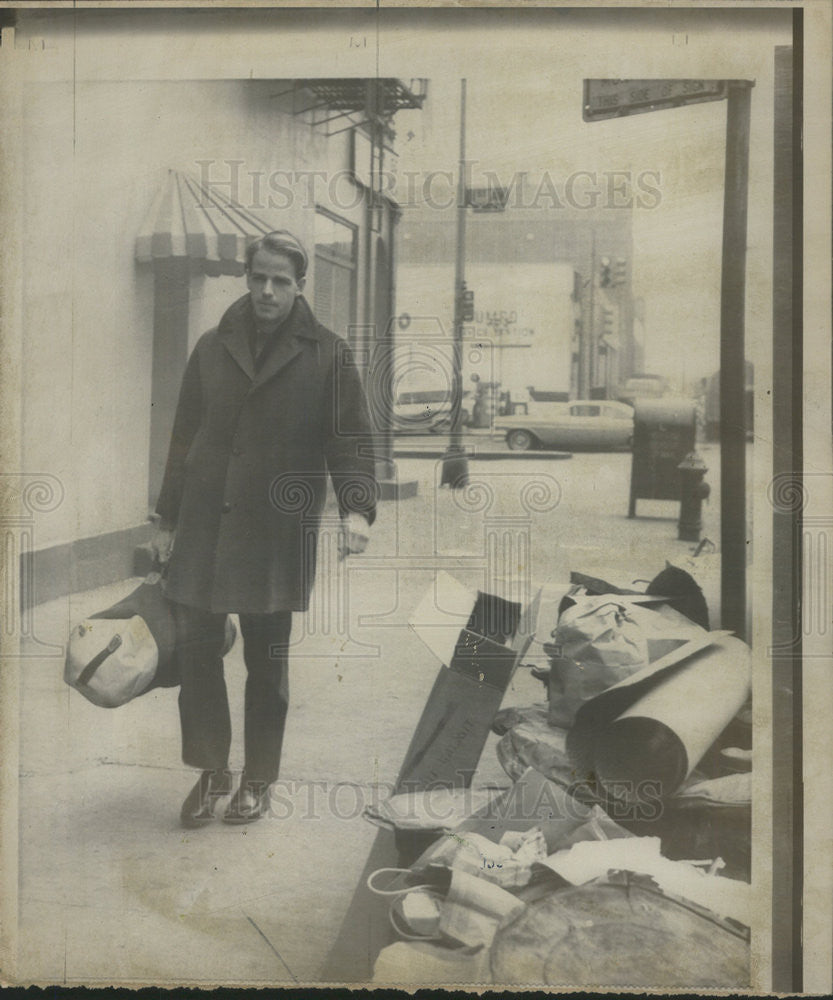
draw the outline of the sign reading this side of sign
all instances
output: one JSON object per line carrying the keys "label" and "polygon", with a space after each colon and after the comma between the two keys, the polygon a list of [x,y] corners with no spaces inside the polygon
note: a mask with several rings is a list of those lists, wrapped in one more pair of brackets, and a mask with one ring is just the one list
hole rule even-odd
{"label": "sign reading this side of sign", "polygon": [[700,80],[678,79],[639,80],[599,79],[584,79],[583,117],[584,121],[594,121],[677,107],[690,104],[721,100],[727,97],[729,83],[725,80]]}

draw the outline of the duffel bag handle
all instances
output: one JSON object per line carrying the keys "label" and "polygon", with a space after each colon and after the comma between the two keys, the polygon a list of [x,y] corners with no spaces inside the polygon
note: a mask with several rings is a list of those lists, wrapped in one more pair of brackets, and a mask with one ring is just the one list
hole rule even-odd
{"label": "duffel bag handle", "polygon": [[103,662],[122,645],[123,640],[121,634],[116,634],[110,640],[107,645],[95,656],[90,660],[79,675],[76,683],[78,686],[87,685]]}

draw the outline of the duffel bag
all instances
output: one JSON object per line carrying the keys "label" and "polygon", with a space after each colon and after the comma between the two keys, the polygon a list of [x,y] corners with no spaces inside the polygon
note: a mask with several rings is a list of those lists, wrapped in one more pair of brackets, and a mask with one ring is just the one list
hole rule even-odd
{"label": "duffel bag", "polygon": [[[161,574],[155,570],[132,592],[116,604],[87,618],[73,628],[69,638],[64,673],[64,681],[99,707],[117,707],[156,688],[178,686],[180,680],[176,654],[176,627],[170,604],[164,593]],[[230,650],[236,636],[236,628],[228,616],[223,655]]]}

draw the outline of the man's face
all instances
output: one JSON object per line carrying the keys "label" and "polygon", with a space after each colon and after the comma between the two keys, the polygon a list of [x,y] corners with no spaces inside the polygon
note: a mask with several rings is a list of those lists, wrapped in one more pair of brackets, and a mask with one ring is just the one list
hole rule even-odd
{"label": "man's face", "polygon": [[273,327],[280,325],[289,315],[296,297],[301,294],[305,283],[305,278],[296,278],[295,266],[290,256],[261,249],[254,254],[250,270],[247,275],[247,285],[251,295],[255,317],[263,325]]}

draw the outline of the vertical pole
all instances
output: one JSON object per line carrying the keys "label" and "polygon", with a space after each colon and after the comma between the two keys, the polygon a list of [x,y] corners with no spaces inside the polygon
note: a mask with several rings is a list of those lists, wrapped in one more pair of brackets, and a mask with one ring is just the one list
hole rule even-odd
{"label": "vertical pole", "polygon": [[[9,610],[16,607],[21,584],[32,563],[13,557],[14,544],[25,510],[21,490],[4,485],[0,493],[0,521],[4,541],[3,570],[0,591],[2,595],[4,627],[0,634],[3,668],[0,672],[0,702],[3,724],[0,734],[0,751],[4,765],[0,770],[0,792],[4,806],[0,812],[0,834],[4,863],[4,890],[0,899],[0,919],[4,932],[0,938],[0,962],[8,979],[16,976],[18,958],[19,892],[18,887],[20,830],[18,809],[20,742],[16,722],[20,708],[20,684],[23,661],[19,659],[22,640],[18,616],[9,622]],[[23,253],[6,252],[0,256],[0,315],[3,324],[0,339],[0,411],[4,427],[0,439],[0,469],[9,474],[23,471],[23,360],[24,356]],[[15,49],[15,27],[3,27],[0,80],[3,96],[0,112],[3,142],[0,152],[0,170],[4,179],[4,237],[8,248],[25,246],[24,116],[25,58],[30,53]]]}
{"label": "vertical pole", "polygon": [[466,79],[461,79],[460,141],[459,174],[457,197],[457,237],[454,288],[453,386],[452,397],[454,401],[449,445],[444,456],[441,483],[454,489],[465,488],[468,484],[468,464],[462,444],[462,352],[463,330],[463,295],[465,260],[465,232],[467,203],[465,149],[466,103]]}
{"label": "vertical pole", "polygon": [[[383,359],[379,384],[367,387],[375,394],[377,402],[377,415],[381,425],[377,429],[376,437],[378,474],[382,480],[395,479],[396,469],[394,458],[393,417],[393,396],[395,380],[395,346],[392,321],[393,311],[393,290],[390,285],[391,261],[383,237],[379,236],[376,241],[374,312],[373,322],[374,336],[374,349],[381,346]],[[389,235],[394,225],[393,218],[388,216]]]}
{"label": "vertical pole", "polygon": [[154,299],[149,468],[148,473],[148,500],[151,510],[155,505],[161,488],[181,381],[188,359],[188,335],[190,280],[190,259],[181,257],[154,259]]}
{"label": "vertical pole", "polygon": [[[368,253],[367,258],[368,286],[368,310],[372,309],[372,344],[368,345],[368,357],[372,358],[377,347],[394,352],[392,320],[392,295],[389,283],[388,257],[383,253],[385,244],[383,231],[385,220],[381,195],[384,163],[384,143],[383,126],[377,115],[380,98],[378,81],[368,81],[367,111],[371,126],[371,180],[367,216]],[[383,366],[384,385],[368,387],[378,395],[381,405],[376,408],[381,422],[376,438],[377,450],[377,472],[382,482],[395,479],[396,469],[394,458],[392,397],[394,380],[393,358]],[[379,234],[374,239],[374,220],[377,216],[379,220]],[[388,214],[389,238],[392,234],[394,222]],[[382,486],[382,498],[387,494]]]}
{"label": "vertical pole", "polygon": [[747,225],[748,171],[751,84],[745,81],[730,81],[728,88],[721,295],[720,370],[721,483],[721,614],[723,628],[732,630],[742,639],[746,639],[746,564],[747,560],[746,501],[746,433],[744,313]]}
{"label": "vertical pole", "polygon": [[369,328],[375,323],[374,308],[374,247],[373,228],[374,214],[377,202],[376,185],[377,130],[378,126],[377,111],[378,103],[377,80],[368,78],[365,82],[365,113],[369,128],[370,150],[370,167],[369,186],[366,192],[366,218],[364,276],[364,305],[361,330],[356,347],[356,352],[360,359],[359,366],[363,379],[367,378],[367,367],[378,332],[372,333]]}
{"label": "vertical pole", "polygon": [[[802,570],[800,507],[791,503],[773,504],[772,588],[772,834],[772,992],[785,993],[803,991],[802,921],[803,875],[802,690],[802,629],[800,601]],[[802,379],[801,301],[802,187],[800,83],[802,70],[800,40],[794,54],[792,45],[775,47],[773,249],[773,482],[800,486],[802,459],[801,417]],[[797,42],[802,30],[794,23]]]}
{"label": "vertical pole", "polygon": [[587,335],[585,339],[586,344],[584,374],[584,382],[582,394],[582,398],[588,399],[591,395],[590,391],[595,371],[596,352],[595,347],[595,311],[597,272],[595,226],[591,232],[591,264],[590,287],[589,315]]}
{"label": "vertical pole", "polygon": [[394,311],[393,266],[393,249],[397,211],[383,196],[383,177],[386,122],[381,81],[376,78],[365,81],[365,107],[371,145],[370,184],[366,191],[365,216],[365,269],[363,322],[360,341],[357,346],[361,359],[360,365],[376,423],[373,444],[378,486],[378,499],[383,501],[403,499],[417,495],[416,480],[400,481],[395,460],[393,394],[395,382],[396,346],[392,320]]}

